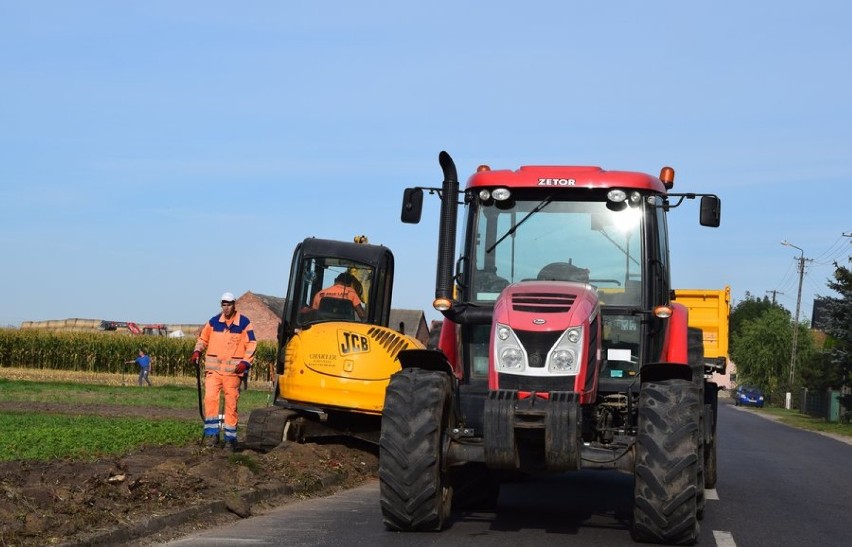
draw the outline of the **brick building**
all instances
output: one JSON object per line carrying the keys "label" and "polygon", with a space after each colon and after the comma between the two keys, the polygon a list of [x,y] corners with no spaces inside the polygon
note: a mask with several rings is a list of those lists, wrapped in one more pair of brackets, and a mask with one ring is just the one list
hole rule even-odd
{"label": "brick building", "polygon": [[247,316],[252,322],[257,339],[277,342],[278,336],[278,329],[285,304],[285,299],[283,298],[253,293],[249,291],[238,297],[236,307],[238,312]]}
{"label": "brick building", "polygon": [[[405,334],[414,338],[426,345],[429,340],[429,331],[423,310],[390,309],[389,327],[396,330],[400,330]],[[403,328],[400,328],[401,324]]]}

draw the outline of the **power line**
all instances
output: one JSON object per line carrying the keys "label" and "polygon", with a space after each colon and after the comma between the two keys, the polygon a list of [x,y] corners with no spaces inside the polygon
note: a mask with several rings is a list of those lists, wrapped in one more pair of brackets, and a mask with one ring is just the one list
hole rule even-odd
{"label": "power line", "polygon": [[803,249],[783,239],[782,245],[791,247],[800,251],[800,256],[798,260],[799,279],[796,305],[795,318],[793,326],[793,331],[790,370],[790,375],[789,380],[791,388],[794,384],[796,359],[799,327],[799,315],[801,304],[802,285],[805,271],[805,262],[810,259],[805,258]]}

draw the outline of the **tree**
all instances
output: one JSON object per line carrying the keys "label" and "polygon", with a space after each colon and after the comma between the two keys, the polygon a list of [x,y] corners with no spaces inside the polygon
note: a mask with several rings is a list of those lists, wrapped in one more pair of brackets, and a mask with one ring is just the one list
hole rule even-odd
{"label": "tree", "polygon": [[[768,297],[759,298],[752,296],[748,290],[745,294],[745,299],[741,301],[732,309],[729,319],[730,351],[733,361],[737,363],[739,368],[739,361],[733,358],[736,348],[737,340],[739,339],[736,335],[740,333],[744,323],[758,319],[766,312],[773,309],[783,311],[788,317],[788,322],[791,314],[779,304],[770,301]],[[788,352],[788,362],[789,360],[789,350]]]}
{"label": "tree", "polygon": [[[852,383],[852,270],[848,267],[835,263],[834,281],[830,281],[827,286],[839,294],[841,298],[828,298],[826,333],[831,339],[827,344],[827,367],[832,378],[836,383],[833,387],[837,388],[842,386],[847,387]],[[852,396],[847,394],[842,399],[842,404],[848,411],[852,411]],[[848,257],[847,262],[852,265],[852,257]]]}
{"label": "tree", "polygon": [[791,331],[788,313],[777,307],[771,307],[752,319],[747,319],[740,324],[738,332],[732,332],[732,345],[731,358],[737,365],[737,371],[740,383],[760,386],[768,392],[777,391],[787,381],[791,347]]}

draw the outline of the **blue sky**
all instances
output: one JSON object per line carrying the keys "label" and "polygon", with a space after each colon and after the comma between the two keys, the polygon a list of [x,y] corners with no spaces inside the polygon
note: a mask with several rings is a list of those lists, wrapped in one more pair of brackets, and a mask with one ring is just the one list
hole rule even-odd
{"label": "blue sky", "polygon": [[850,256],[852,153],[852,5],[843,1],[588,2],[540,1],[326,2],[0,1],[0,245],[2,249],[0,325],[72,317],[142,322],[201,323],[215,313],[222,291],[283,295],[294,245],[307,236],[347,240],[358,233],[393,249],[397,261],[394,307],[424,309],[432,320],[438,205],[428,198],[421,225],[401,225],[399,211],[403,187],[440,185],[439,150],[453,154],[463,180],[480,164],[513,169],[525,164],[578,164],[657,173],[664,164],[677,169],[675,191],[714,192],[724,200],[721,228],[699,228],[697,202],[687,202],[670,215],[673,283],[683,288],[732,288],[734,300],[775,290],[778,301],[792,311],[796,303],[798,250],[779,244],[784,239],[803,249],[808,261],[802,295],[802,318],[810,318],[814,295],[828,295],[833,262]]}

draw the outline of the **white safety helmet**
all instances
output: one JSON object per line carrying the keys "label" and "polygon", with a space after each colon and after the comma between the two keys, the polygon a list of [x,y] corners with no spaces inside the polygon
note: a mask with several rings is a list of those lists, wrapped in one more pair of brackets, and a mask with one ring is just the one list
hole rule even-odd
{"label": "white safety helmet", "polygon": [[233,294],[229,292],[224,292],[221,297],[221,301],[226,302],[233,302],[237,301]]}

